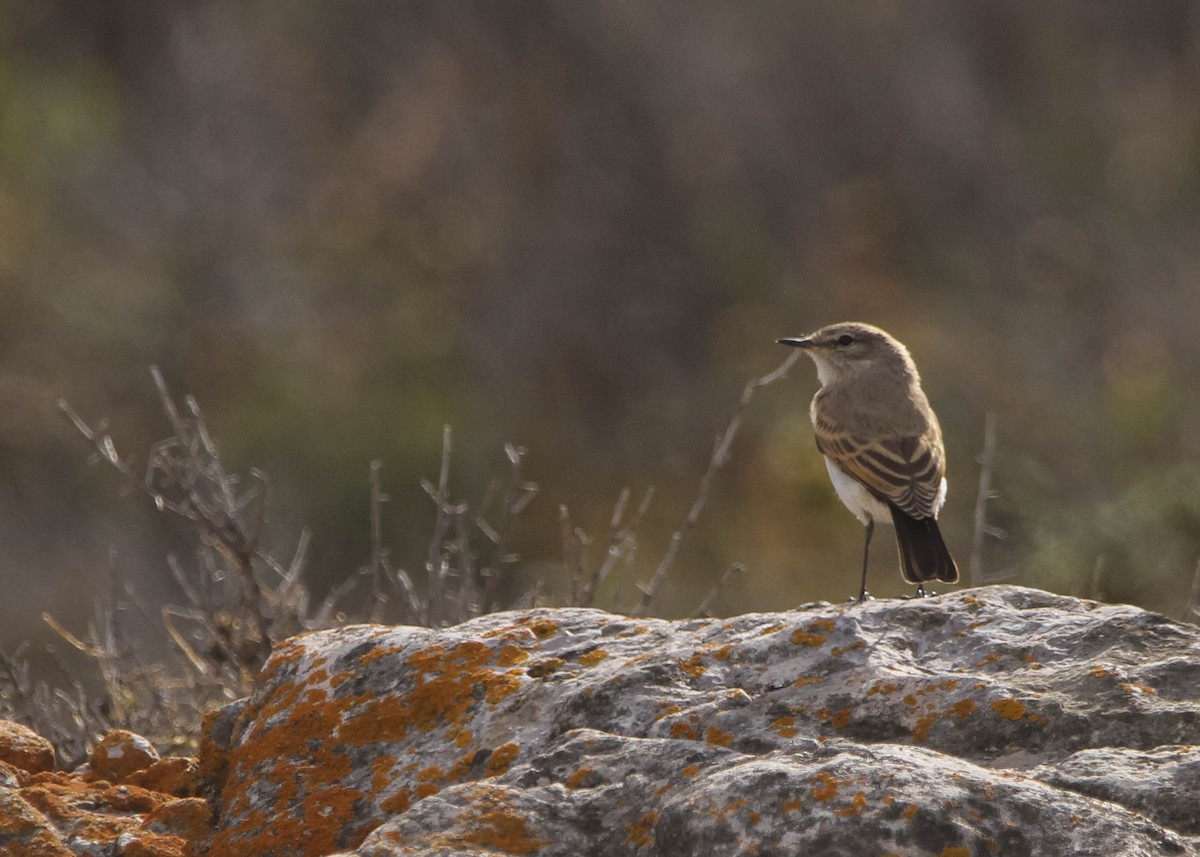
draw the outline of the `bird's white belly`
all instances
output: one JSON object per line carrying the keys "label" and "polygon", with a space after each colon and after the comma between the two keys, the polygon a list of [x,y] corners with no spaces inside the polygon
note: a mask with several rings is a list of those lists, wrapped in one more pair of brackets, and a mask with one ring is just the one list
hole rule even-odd
{"label": "bird's white belly", "polygon": [[[840,469],[831,459],[825,457],[826,467],[835,490],[840,500],[864,526],[870,521],[889,525],[893,524],[891,512],[887,505],[876,498],[860,483]],[[947,489],[947,481],[943,478],[933,505],[935,517],[944,503]]]}
{"label": "bird's white belly", "polygon": [[831,481],[840,500],[864,526],[870,521],[889,525],[893,524],[890,509],[871,494],[863,485],[840,469],[833,461],[826,457],[825,462]]}

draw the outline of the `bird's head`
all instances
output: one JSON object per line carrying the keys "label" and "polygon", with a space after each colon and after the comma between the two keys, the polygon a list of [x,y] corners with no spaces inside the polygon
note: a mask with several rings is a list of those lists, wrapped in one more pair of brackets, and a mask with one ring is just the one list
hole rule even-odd
{"label": "bird's head", "polygon": [[875,367],[904,370],[912,368],[912,361],[903,345],[879,327],[859,322],[844,322],[826,326],[805,336],[779,339],[778,343],[803,349],[816,365],[822,386],[834,383],[868,368]]}

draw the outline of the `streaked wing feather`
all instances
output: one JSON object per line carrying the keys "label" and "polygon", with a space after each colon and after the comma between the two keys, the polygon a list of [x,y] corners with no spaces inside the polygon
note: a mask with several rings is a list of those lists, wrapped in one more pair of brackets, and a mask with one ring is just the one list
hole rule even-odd
{"label": "streaked wing feather", "polygon": [[919,436],[868,441],[832,427],[826,420],[818,419],[815,426],[815,436],[818,450],[831,459],[845,472],[860,482],[882,500],[888,500],[914,517],[921,518],[932,516],[944,469],[941,451],[936,441],[936,436],[929,433]]}

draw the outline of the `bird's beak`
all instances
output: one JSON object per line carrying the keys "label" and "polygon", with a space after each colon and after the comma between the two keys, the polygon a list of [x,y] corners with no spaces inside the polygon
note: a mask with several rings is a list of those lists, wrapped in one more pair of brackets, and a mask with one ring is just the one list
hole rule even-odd
{"label": "bird's beak", "polygon": [[806,349],[814,347],[815,344],[813,340],[809,338],[782,338],[777,340],[777,343],[789,346],[797,347]]}

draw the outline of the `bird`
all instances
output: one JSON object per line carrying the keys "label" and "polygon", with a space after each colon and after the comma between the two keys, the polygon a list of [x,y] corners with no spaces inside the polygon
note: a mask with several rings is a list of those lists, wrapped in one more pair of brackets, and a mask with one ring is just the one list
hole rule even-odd
{"label": "bird", "polygon": [[823,455],[836,495],[865,527],[862,575],[857,601],[867,601],[867,565],[872,534],[877,523],[894,525],[903,580],[917,586],[915,597],[925,596],[926,581],[958,582],[959,570],[943,539],[937,519],[947,494],[945,454],[940,426],[921,386],[920,376],[906,346],[879,327],[859,322],[844,322],[826,326],[804,336],[778,339],[777,343],[802,349],[815,362],[820,388],[812,400],[810,412],[817,449]]}

